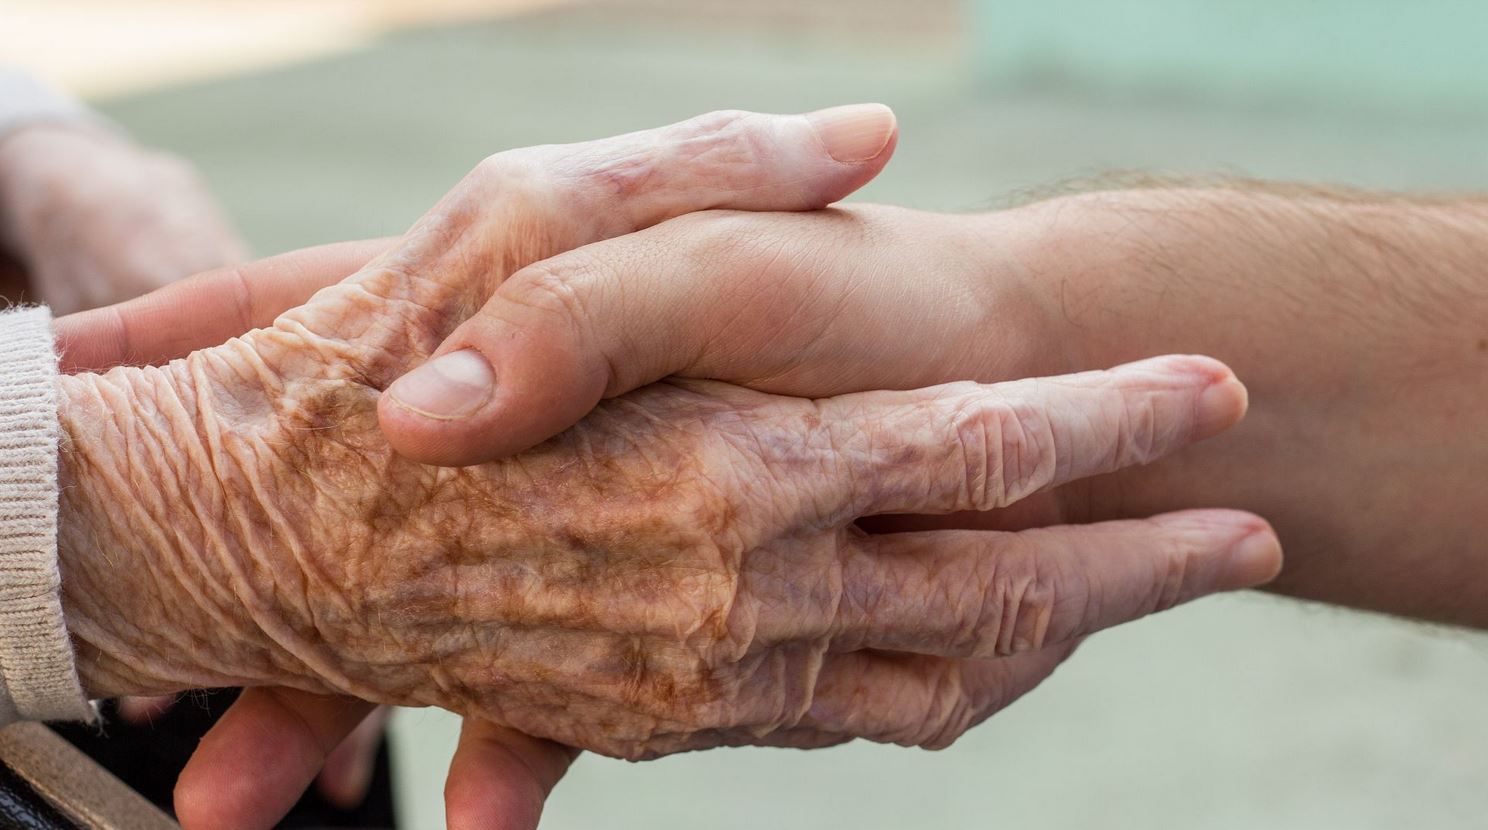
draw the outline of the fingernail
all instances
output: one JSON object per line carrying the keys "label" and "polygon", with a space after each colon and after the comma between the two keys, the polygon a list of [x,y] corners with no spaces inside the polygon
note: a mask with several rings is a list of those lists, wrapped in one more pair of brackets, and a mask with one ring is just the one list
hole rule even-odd
{"label": "fingernail", "polygon": [[495,386],[495,374],[490,365],[480,353],[471,348],[438,357],[397,380],[386,392],[400,406],[426,417],[444,420],[460,419],[474,413],[490,399]]}
{"label": "fingernail", "polygon": [[1278,539],[1269,527],[1253,531],[1239,540],[1233,548],[1224,570],[1224,585],[1233,588],[1242,588],[1258,586],[1269,582],[1277,576],[1282,566],[1282,553]]}
{"label": "fingernail", "polygon": [[1244,416],[1248,405],[1248,394],[1244,385],[1236,378],[1230,376],[1208,386],[1199,396],[1195,418],[1195,441],[1217,435],[1235,424]]}
{"label": "fingernail", "polygon": [[896,119],[892,110],[883,104],[855,104],[816,111],[806,115],[828,153],[836,161],[850,163],[861,162],[876,158],[884,149],[895,131]]}

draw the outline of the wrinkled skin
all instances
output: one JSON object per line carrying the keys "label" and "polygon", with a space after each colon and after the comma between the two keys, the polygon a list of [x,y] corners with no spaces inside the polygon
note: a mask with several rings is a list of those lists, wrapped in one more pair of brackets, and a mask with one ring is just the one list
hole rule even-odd
{"label": "wrinkled skin", "polygon": [[[135,144],[127,136],[90,122],[38,124],[14,131],[0,140],[0,296],[15,302],[42,300],[58,315],[125,301],[201,271],[240,261],[246,249],[192,166],[180,158]],[[362,800],[380,736],[364,728],[330,758],[320,779],[321,789],[334,803],[353,806]],[[121,717],[133,723],[149,723],[173,706],[173,697],[123,697],[116,708]],[[139,355],[121,354],[104,366],[141,359]],[[192,328],[186,321],[175,321],[167,327],[178,331]]]}
{"label": "wrinkled skin", "polygon": [[993,509],[1059,483],[1153,458],[1232,424],[1244,409],[1244,390],[1214,362],[1180,357],[1071,379],[982,387],[973,384],[805,402],[709,383],[654,386],[608,404],[572,431],[512,461],[458,470],[421,467],[394,454],[378,432],[376,403],[387,384],[424,358],[513,268],[591,235],[627,230],[549,224],[553,187],[521,188],[523,167],[479,170],[475,177],[504,176],[506,203],[472,205],[457,195],[411,233],[408,244],[261,331],[160,368],[77,376],[64,383],[67,452],[63,542],[69,615],[86,682],[97,694],[241,682],[350,693],[376,701],[440,705],[543,736],[632,758],[725,743],[829,744],[855,736],[940,746],[1044,677],[1082,634],[1206,592],[1262,582],[1276,567],[1275,539],[1256,517],[1219,511],[1026,534],[935,534],[870,539],[850,526],[862,514]]}
{"label": "wrinkled skin", "polygon": [[[688,210],[718,206],[758,209],[818,207],[850,191],[875,174],[892,151],[895,134],[892,113],[881,107],[860,105],[802,117],[767,117],[722,112],[664,130],[570,147],[510,151],[488,161],[456,190],[470,206],[466,219],[478,219],[483,205],[521,192],[513,177],[530,192],[545,189],[552,215],[535,214],[506,227],[497,222],[465,228],[457,255],[447,258],[459,267],[486,260],[487,252],[547,254],[533,230],[542,229],[552,243],[578,244]],[[369,705],[351,699],[316,696],[284,688],[250,688],[207,738],[178,787],[177,812],[187,826],[270,826],[291,804],[325,758],[321,787],[335,797],[352,791],[357,764],[336,764],[343,751],[331,751],[362,718]],[[354,246],[330,246],[312,260],[296,255],[203,276],[128,304],[62,319],[58,331],[67,371],[103,370],[121,363],[158,364],[271,322],[280,312],[306,301],[313,290],[359,268],[377,248],[356,255]],[[456,765],[487,783],[452,794],[452,804],[483,803],[489,811],[474,820],[483,827],[496,815],[535,822],[533,794],[524,781],[549,789],[573,754],[567,749],[482,722],[479,752],[462,746]],[[553,173],[558,179],[532,183],[532,173]],[[824,115],[839,125],[835,130],[820,126]],[[503,787],[516,796],[515,802],[499,797]]]}
{"label": "wrinkled skin", "polygon": [[[274,683],[404,705],[438,705],[574,745],[632,758],[721,743],[821,744],[855,736],[941,746],[1019,691],[1008,674],[1022,660],[1051,661],[1104,618],[1136,616],[1217,587],[1226,578],[1222,560],[1195,567],[1193,543],[1218,530],[1230,547],[1263,529],[1252,519],[1178,517],[1170,554],[1127,596],[1073,599],[1078,582],[1055,589],[1010,539],[999,556],[979,555],[969,537],[942,549],[915,535],[889,542],[850,529],[861,514],[991,509],[1070,476],[1144,460],[1198,435],[1196,395],[1225,376],[1207,361],[1175,360],[1061,382],[1012,384],[998,393],[970,384],[813,402],[767,396],[717,384],[657,385],[606,405],[571,432],[511,461],[462,469],[428,468],[400,459],[378,437],[375,386],[351,366],[376,366],[348,343],[302,332],[315,319],[311,308],[274,328],[159,371],[120,371],[68,392],[74,413],[122,396],[162,417],[150,434],[120,423],[132,451],[123,457],[78,446],[72,455],[78,502],[104,491],[135,493],[136,505],[98,498],[114,515],[82,514],[84,527],[170,528],[143,568],[114,578],[154,580],[111,592],[91,571],[68,568],[69,621],[95,692],[168,691],[183,686]],[[151,455],[166,445],[207,462],[197,469],[151,469]],[[152,619],[132,603],[142,595],[159,599],[164,581],[186,589],[166,603],[169,617]],[[969,658],[1030,652],[1012,661],[962,663],[931,656],[880,658],[863,647]],[[152,643],[132,642],[113,626],[119,617],[144,622]],[[878,702],[857,697],[873,674],[895,675]],[[1092,430],[1088,413],[1097,401],[1115,420]],[[945,684],[966,671],[986,678]]]}

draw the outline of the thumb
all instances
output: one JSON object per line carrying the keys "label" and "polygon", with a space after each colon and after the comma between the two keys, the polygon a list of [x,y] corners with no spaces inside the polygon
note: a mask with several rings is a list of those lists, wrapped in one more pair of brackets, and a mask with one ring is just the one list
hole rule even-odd
{"label": "thumb", "polygon": [[457,748],[450,765],[445,787],[446,821],[449,830],[472,830],[477,827],[495,830],[536,830],[546,800],[578,754],[576,750],[490,723],[467,718],[463,723]]}
{"label": "thumb", "polygon": [[[576,248],[639,231],[688,213],[718,209],[741,211],[796,211],[821,209],[866,183],[883,168],[897,141],[894,113],[880,104],[838,107],[801,116],[771,116],[736,113],[710,117],[639,138],[633,136],[554,150],[537,148],[538,160],[525,163],[549,171],[554,191],[602,192],[582,202],[585,215],[602,217],[604,227],[588,227],[554,244],[556,223],[544,228],[548,244],[504,261],[519,268]],[[429,325],[420,330],[438,330],[439,347],[412,342],[389,350],[400,355],[434,355],[388,387],[379,404],[380,422],[391,445],[405,456],[421,462],[452,465],[478,463],[544,439],[583,415],[568,405],[551,417],[564,423],[536,424],[526,433],[496,440],[482,431],[496,422],[490,416],[470,417],[489,407],[497,391],[496,342],[469,348],[469,339],[481,323],[510,305],[509,299],[492,298],[500,288],[481,285],[477,296],[486,307],[457,332],[455,326]],[[438,321],[470,316],[471,287],[465,279],[439,280],[439,267],[425,267],[408,287],[422,294],[399,306],[421,309]],[[510,387],[502,406],[540,414],[557,404],[591,396],[539,384]],[[557,293],[546,306],[562,306],[570,299],[560,281],[543,282]],[[577,355],[553,355],[564,366],[578,365]],[[463,255],[461,262],[488,262],[492,257]],[[455,286],[460,293],[442,291],[441,286]]]}

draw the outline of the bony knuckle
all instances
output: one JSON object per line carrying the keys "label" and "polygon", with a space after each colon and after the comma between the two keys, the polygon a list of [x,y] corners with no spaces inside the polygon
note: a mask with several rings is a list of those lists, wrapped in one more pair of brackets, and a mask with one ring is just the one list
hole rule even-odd
{"label": "bony knuckle", "polygon": [[1153,396],[1144,396],[1138,400],[1126,402],[1120,409],[1120,421],[1117,426],[1118,444],[1118,461],[1129,460],[1133,463],[1144,464],[1154,460],[1160,454],[1164,421],[1157,399]]}
{"label": "bony knuckle", "polygon": [[1151,612],[1155,613],[1170,609],[1180,603],[1186,595],[1191,572],[1193,550],[1186,543],[1175,541],[1162,546],[1162,554],[1157,560],[1157,567],[1154,574],[1154,583],[1151,593],[1152,599]]}
{"label": "bony knuckle", "polygon": [[1074,594],[1059,576],[1040,566],[1037,559],[1029,557],[1008,557],[1006,561],[1020,563],[1014,567],[1001,567],[993,577],[988,595],[995,598],[987,610],[989,618],[987,625],[994,655],[1005,656],[1038,650],[1048,642],[1056,611],[1060,604],[1068,602]]}
{"label": "bony knuckle", "polygon": [[527,266],[511,278],[503,291],[509,301],[537,312],[564,320],[572,324],[585,320],[590,297],[595,291],[595,287],[603,278],[596,262],[584,255],[572,253]]}
{"label": "bony knuckle", "polygon": [[936,673],[931,690],[923,726],[913,737],[903,742],[931,750],[947,749],[970,728],[976,713],[975,702],[968,693],[961,673],[953,663]]}
{"label": "bony knuckle", "polygon": [[955,409],[952,421],[960,459],[964,466],[967,503],[973,509],[984,510],[1007,506],[1036,491],[1052,480],[1056,458],[1055,437],[1048,418],[1038,409],[1014,402],[974,398]]}
{"label": "bony knuckle", "polygon": [[735,109],[720,109],[701,114],[682,122],[679,126],[684,134],[694,136],[720,134],[735,131],[747,125],[756,114],[747,111]]}
{"label": "bony knuckle", "polygon": [[518,171],[519,165],[515,164],[517,157],[512,151],[503,151],[486,156],[478,162],[472,172],[471,177],[484,180],[497,179],[512,175]]}

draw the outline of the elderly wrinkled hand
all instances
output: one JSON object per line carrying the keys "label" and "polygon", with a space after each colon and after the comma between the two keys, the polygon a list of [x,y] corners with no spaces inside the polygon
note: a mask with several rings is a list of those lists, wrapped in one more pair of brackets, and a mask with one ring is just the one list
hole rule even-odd
{"label": "elderly wrinkled hand", "polygon": [[[511,461],[460,469],[427,468],[401,459],[379,438],[376,391],[398,367],[378,341],[417,329],[418,302],[375,300],[402,277],[380,285],[348,284],[274,326],[167,367],[71,378],[66,385],[69,487],[64,497],[64,593],[84,681],[95,694],[162,692],[198,686],[278,684],[407,705],[437,705],[605,753],[635,758],[719,743],[822,744],[854,736],[939,746],[1040,678],[1080,635],[1207,592],[1250,585],[1271,575],[1275,546],[1264,524],[1247,515],[1208,511],[1135,524],[987,535],[953,532],[869,538],[851,527],[860,515],[995,509],[1052,485],[1151,459],[1234,422],[1244,395],[1228,372],[1206,360],[1175,358],[1064,379],[861,394],[819,401],[779,398],[710,382],[653,386],[604,407],[567,434]],[[1011,661],[963,661],[1019,653]]]}

